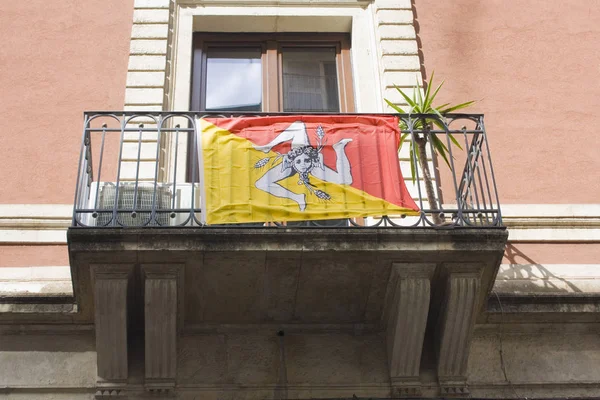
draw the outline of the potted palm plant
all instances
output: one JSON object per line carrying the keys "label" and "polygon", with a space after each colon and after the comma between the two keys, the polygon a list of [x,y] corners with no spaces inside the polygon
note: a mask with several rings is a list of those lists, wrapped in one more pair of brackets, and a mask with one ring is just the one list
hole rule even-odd
{"label": "potted palm plant", "polygon": [[[400,119],[400,129],[402,133],[399,147],[399,151],[405,139],[412,133],[409,151],[412,180],[415,184],[416,175],[415,159],[419,163],[422,173],[427,197],[435,224],[442,224],[445,220],[439,211],[437,199],[435,195],[431,173],[427,160],[426,151],[427,145],[430,140],[433,153],[441,156],[450,169],[451,167],[448,158],[448,149],[445,143],[435,134],[431,132],[434,126],[446,131],[443,121],[445,114],[468,107],[475,102],[471,101],[452,106],[448,103],[437,106],[432,104],[444,83],[443,80],[432,93],[434,73],[432,73],[429,83],[423,93],[417,79],[412,98],[399,88],[395,87],[411,108],[407,112],[385,98],[386,103],[396,111],[403,114],[433,114],[439,118],[426,117],[415,119],[410,130],[405,120]],[[460,145],[453,135],[448,134],[452,143],[462,150]]]}

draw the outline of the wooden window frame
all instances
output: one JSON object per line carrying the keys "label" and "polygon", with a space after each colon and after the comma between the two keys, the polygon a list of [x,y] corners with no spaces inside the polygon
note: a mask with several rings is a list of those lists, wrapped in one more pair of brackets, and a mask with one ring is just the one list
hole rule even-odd
{"label": "wooden window frame", "polygon": [[[283,108],[283,68],[282,47],[289,47],[323,47],[336,48],[336,69],[338,81],[338,95],[341,113],[355,113],[354,97],[350,51],[349,34],[327,33],[214,33],[195,32],[193,39],[193,58],[191,82],[191,97],[190,101],[191,111],[204,111],[206,102],[206,91],[201,87],[206,82],[207,50],[211,47],[238,49],[260,48],[261,52],[262,80],[262,112],[281,112]],[[193,175],[191,165],[191,158],[188,156],[187,182],[198,182],[198,177]],[[188,154],[195,151],[192,140],[188,140]]]}
{"label": "wooden window frame", "polygon": [[283,108],[282,74],[283,72],[282,47],[308,48],[321,47],[335,48],[338,84],[338,95],[341,113],[350,113],[355,112],[350,53],[350,42],[348,34],[322,33],[240,33],[211,33],[195,32],[193,43],[193,58],[191,86],[191,111],[201,111],[205,110],[206,92],[201,88],[206,80],[207,51],[210,47],[229,48],[236,49],[253,48],[261,50],[262,81],[262,112],[281,112]]}

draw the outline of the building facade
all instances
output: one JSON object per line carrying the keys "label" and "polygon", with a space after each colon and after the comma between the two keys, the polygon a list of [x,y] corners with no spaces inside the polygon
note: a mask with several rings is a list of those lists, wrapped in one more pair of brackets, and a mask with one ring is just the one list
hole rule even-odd
{"label": "building facade", "polygon": [[[600,97],[598,84],[600,2],[497,1],[363,0],[186,0],[111,0],[102,2],[18,3],[0,5],[0,32],[6,43],[0,50],[1,111],[0,262],[0,397],[11,399],[88,399],[92,398],[271,399],[439,397],[528,398],[600,397],[599,282],[600,161],[595,156],[600,140],[593,130]],[[393,113],[389,102],[406,110],[411,108],[395,87],[412,95],[416,81],[427,86],[436,72],[433,86],[445,79],[438,103],[477,100],[447,127],[464,133],[466,149],[479,151],[484,161],[469,152],[453,154],[451,171],[440,158],[429,157],[438,199],[447,216],[428,211],[414,228],[411,220],[352,220],[356,226],[225,226],[204,228],[195,222],[199,201],[193,134],[196,118],[207,113]],[[421,178],[412,185],[409,149],[403,145],[398,156],[408,188],[423,209],[431,209]],[[109,186],[142,198],[145,190],[152,194],[152,212],[140,205],[133,216]],[[165,207],[157,193],[168,187]],[[154,226],[140,226],[147,216]]]}

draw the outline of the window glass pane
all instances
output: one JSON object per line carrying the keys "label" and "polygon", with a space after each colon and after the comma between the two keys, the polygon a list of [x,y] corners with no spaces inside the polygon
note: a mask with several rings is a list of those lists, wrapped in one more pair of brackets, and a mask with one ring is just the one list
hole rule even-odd
{"label": "window glass pane", "polygon": [[222,110],[235,111],[262,111],[262,82],[261,49],[213,49],[209,48],[207,52],[206,87],[206,111],[218,111]]}
{"label": "window glass pane", "polygon": [[339,112],[338,82],[337,77],[335,48],[282,48],[283,70],[283,95],[284,111],[289,112]]}

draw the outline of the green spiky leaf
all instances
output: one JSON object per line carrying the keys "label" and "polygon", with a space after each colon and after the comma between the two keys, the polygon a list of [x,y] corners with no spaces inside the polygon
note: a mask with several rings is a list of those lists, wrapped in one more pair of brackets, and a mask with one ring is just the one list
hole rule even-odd
{"label": "green spiky leaf", "polygon": [[409,150],[410,164],[411,172],[412,182],[414,185],[416,178],[415,165],[415,161],[416,155],[414,151],[414,147],[411,139]]}
{"label": "green spiky leaf", "polygon": [[431,88],[433,80],[434,74],[434,72],[433,71],[431,76],[425,92],[425,100],[424,105],[426,110],[429,103],[430,105],[432,101],[435,96],[435,94],[431,99],[430,96]]}
{"label": "green spiky leaf", "polygon": [[435,134],[431,134],[431,139],[433,146],[438,154],[442,157],[448,166],[448,167],[452,167],[451,166],[448,159],[446,154],[448,151],[447,147],[443,144],[443,143]]}
{"label": "green spiky leaf", "polygon": [[410,133],[406,133],[402,135],[401,134],[400,143],[399,141],[398,151],[400,151],[403,144],[406,139],[406,138],[409,134]]}
{"label": "green spiky leaf", "polygon": [[[442,121],[443,117],[441,113],[435,108],[432,108],[431,110],[432,112],[430,113],[436,114]],[[438,120],[433,120],[436,121]]]}
{"label": "green spiky leaf", "polygon": [[[442,123],[441,121],[437,120],[432,120],[433,124],[441,130],[447,131],[447,126]],[[449,137],[453,144],[459,148],[461,150],[463,149],[460,144],[452,134],[448,133],[446,133]]]}
{"label": "green spiky leaf", "polygon": [[423,105],[425,104],[421,93],[421,88],[417,78],[416,87],[416,92],[417,100],[416,104],[418,107],[419,108],[418,113],[424,113]]}
{"label": "green spiky leaf", "polygon": [[[426,105],[427,108],[436,108],[438,109],[442,107],[433,107],[432,104],[439,91],[443,85],[444,83],[444,81],[442,81],[438,86],[434,92],[429,99],[429,101]],[[431,85],[433,85],[433,72],[432,74],[432,78],[429,83]],[[447,106],[449,104],[447,103],[443,106]]]}
{"label": "green spiky leaf", "polygon": [[396,111],[399,113],[405,114],[405,111],[401,108],[387,99],[385,99],[386,103]]}
{"label": "green spiky leaf", "polygon": [[470,101],[468,102],[463,103],[453,106],[449,107],[439,111],[443,114],[449,113],[453,111],[465,108],[475,103],[475,101]]}
{"label": "green spiky leaf", "polygon": [[[474,103],[474,101],[462,103],[452,106],[448,103],[438,106],[432,105],[435,99],[444,83],[443,81],[432,91],[434,76],[434,71],[432,73],[427,86],[422,93],[418,78],[412,94],[412,98],[399,88],[394,86],[411,108],[408,114],[433,114],[437,117],[421,118],[414,122],[413,130],[423,130],[428,126],[435,126],[444,131],[453,145],[462,150],[461,146],[454,136],[448,132],[448,128],[445,124],[444,117],[445,114],[468,107]],[[447,165],[451,168],[448,158],[449,150],[445,143],[434,133],[424,139],[431,140],[434,153],[443,158]],[[411,140],[409,149],[410,157],[412,181],[415,182],[416,178],[416,162],[418,162],[420,155],[418,149]],[[405,113],[402,109],[386,99],[386,103],[399,113]],[[408,130],[408,126],[404,121],[400,121],[400,127],[403,131]],[[399,150],[403,142],[409,133],[402,135]]]}
{"label": "green spiky leaf", "polygon": [[398,87],[396,86],[394,86],[395,88],[402,96],[413,109],[416,105],[416,101],[414,99],[410,100],[412,99]]}
{"label": "green spiky leaf", "polygon": [[458,141],[457,141],[453,135],[448,133],[448,135],[453,144],[457,146],[461,151],[462,149],[462,148]]}

